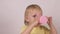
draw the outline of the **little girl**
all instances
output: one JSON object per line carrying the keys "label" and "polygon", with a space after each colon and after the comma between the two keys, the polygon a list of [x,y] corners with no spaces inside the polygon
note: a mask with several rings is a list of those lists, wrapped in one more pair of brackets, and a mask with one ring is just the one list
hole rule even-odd
{"label": "little girl", "polygon": [[42,10],[38,5],[34,4],[31,4],[33,5],[29,5],[26,9],[25,14],[24,18],[25,17],[24,21],[25,25],[23,26],[21,30],[21,34],[57,34],[56,30],[53,24],[52,23],[52,17],[46,17],[48,18],[48,22],[47,23],[50,28],[51,29],[46,28],[46,27],[41,25],[39,22],[39,18],[43,15]]}

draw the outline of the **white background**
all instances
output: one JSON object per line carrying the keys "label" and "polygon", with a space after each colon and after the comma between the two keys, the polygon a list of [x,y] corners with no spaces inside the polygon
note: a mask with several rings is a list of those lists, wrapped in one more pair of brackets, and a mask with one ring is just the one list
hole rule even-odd
{"label": "white background", "polygon": [[25,9],[28,5],[33,4],[37,4],[42,8],[43,12],[44,15],[48,16],[52,16],[53,18],[53,23],[55,26],[57,30],[58,34],[60,34],[60,0],[0,0],[0,34],[19,34],[20,30],[21,30],[21,26],[24,25],[24,15]]}

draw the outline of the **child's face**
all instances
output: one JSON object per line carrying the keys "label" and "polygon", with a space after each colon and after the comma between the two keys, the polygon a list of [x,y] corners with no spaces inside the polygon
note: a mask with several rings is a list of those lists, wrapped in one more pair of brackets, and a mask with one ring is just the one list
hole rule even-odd
{"label": "child's face", "polygon": [[29,9],[28,12],[28,16],[27,17],[29,22],[31,22],[35,20],[38,20],[39,22],[39,20],[42,15],[42,11],[38,9]]}

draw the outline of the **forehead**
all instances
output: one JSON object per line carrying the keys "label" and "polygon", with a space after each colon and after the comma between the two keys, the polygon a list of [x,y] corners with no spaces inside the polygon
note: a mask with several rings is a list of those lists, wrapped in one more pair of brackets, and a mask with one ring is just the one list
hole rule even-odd
{"label": "forehead", "polygon": [[42,11],[38,9],[29,9],[27,10],[28,14],[32,15],[35,14],[42,14]]}

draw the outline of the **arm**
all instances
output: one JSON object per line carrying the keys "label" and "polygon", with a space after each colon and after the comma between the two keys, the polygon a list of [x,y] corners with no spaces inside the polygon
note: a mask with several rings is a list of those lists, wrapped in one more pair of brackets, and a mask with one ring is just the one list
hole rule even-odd
{"label": "arm", "polygon": [[51,24],[50,26],[50,30],[51,34],[57,34],[57,32],[54,26],[54,25]]}
{"label": "arm", "polygon": [[27,27],[21,34],[30,34],[31,30],[32,32],[33,27],[37,25],[38,23],[38,21],[36,21],[34,22]]}
{"label": "arm", "polygon": [[20,34],[30,34],[31,31],[34,26],[33,25],[29,25],[26,29],[27,30],[25,30]]}

